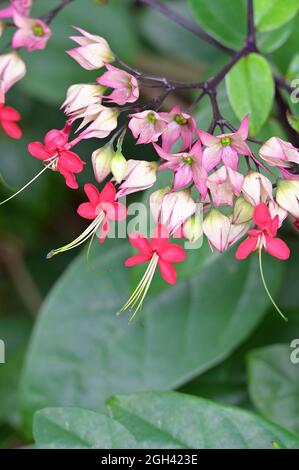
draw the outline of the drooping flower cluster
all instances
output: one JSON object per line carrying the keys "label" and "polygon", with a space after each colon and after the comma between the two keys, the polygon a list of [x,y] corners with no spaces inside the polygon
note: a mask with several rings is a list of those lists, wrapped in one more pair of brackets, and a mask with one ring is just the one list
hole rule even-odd
{"label": "drooping flower cluster", "polygon": [[10,0],[7,6],[0,9],[0,35],[1,37],[6,27],[6,20],[12,21],[16,29],[12,37],[11,46],[15,51],[0,55],[0,123],[3,130],[8,136],[14,139],[20,139],[23,135],[18,123],[21,119],[20,113],[11,107],[5,105],[6,99],[6,94],[12,86],[24,77],[26,73],[26,67],[17,50],[24,48],[31,52],[36,50],[40,50],[45,48],[52,33],[50,27],[42,19],[30,17],[32,6],[32,0]]}
{"label": "drooping flower cluster", "polygon": [[[150,198],[150,209],[157,228],[151,239],[136,233],[129,235],[130,242],[139,252],[126,261],[127,267],[142,263],[148,263],[147,269],[138,287],[121,310],[134,309],[133,317],[141,307],[157,267],[165,281],[173,285],[176,281],[176,272],[172,263],[185,261],[186,253],[180,245],[170,243],[170,236],[177,236],[195,243],[204,233],[212,249],[222,252],[229,249],[247,234],[247,238],[239,245],[236,254],[238,260],[245,259],[251,252],[258,252],[261,260],[262,250],[279,259],[287,259],[290,254],[287,244],[275,235],[288,216],[297,228],[299,227],[299,176],[294,173],[294,165],[299,164],[299,152],[292,144],[274,136],[260,147],[258,155],[254,154],[248,139],[249,118],[245,116],[238,129],[217,135],[211,134],[199,128],[194,117],[177,106],[167,112],[160,112],[160,105],[147,109],[139,104],[141,76],[123,64],[117,67],[119,63],[105,39],[77,28],[79,35],[71,37],[78,46],[67,53],[87,70],[104,69],[94,84],[76,84],[70,87],[62,107],[66,116],[65,129],[48,131],[43,143],[35,141],[29,145],[29,152],[44,163],[47,169],[59,172],[65,179],[67,186],[73,189],[79,187],[75,176],[83,170],[84,164],[73,148],[80,142],[89,138],[106,139],[92,155],[91,160],[96,181],[100,184],[106,183],[101,191],[91,183],[85,184],[84,189],[89,201],[81,204],[78,209],[79,216],[92,221],[85,231],[72,242],[51,252],[48,258],[76,247],[97,235],[102,243],[109,233],[109,221],[120,221],[126,218],[126,208],[117,201],[120,197],[146,190],[155,186],[158,173],[167,171],[172,173],[172,181],[168,186],[152,191]],[[129,130],[138,145],[150,145],[155,156],[152,161],[129,158],[123,154],[123,143]],[[4,109],[3,118],[0,109],[0,116],[3,127],[8,129],[19,117]],[[126,116],[126,124],[119,124],[119,114]],[[71,133],[76,125],[75,133],[71,138]]]}

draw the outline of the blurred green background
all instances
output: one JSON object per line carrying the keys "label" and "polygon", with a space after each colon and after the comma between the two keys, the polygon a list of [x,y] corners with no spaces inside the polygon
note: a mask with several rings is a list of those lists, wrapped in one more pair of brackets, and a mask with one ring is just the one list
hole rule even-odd
{"label": "blurred green background", "polygon": [[[284,234],[292,248],[292,258],[284,264],[265,257],[266,273],[271,290],[289,321],[286,325],[271,307],[262,288],[255,257],[244,263],[234,261],[234,251],[223,256],[211,255],[207,246],[190,255],[188,262],[180,269],[178,286],[170,290],[156,280],[139,321],[128,327],[126,318],[116,318],[115,313],[124,300],[136,279],[136,272],[123,269],[123,261],[130,251],[126,242],[108,241],[105,249],[95,244],[89,264],[84,254],[72,264],[79,252],[69,252],[48,262],[45,258],[48,251],[74,238],[86,224],[76,215],[76,208],[84,196],[82,192],[68,190],[59,174],[48,173],[44,175],[22,195],[0,209],[0,336],[6,343],[6,365],[0,365],[0,447],[11,447],[30,442],[33,411],[49,406],[81,406],[88,409],[101,410],[105,399],[113,394],[151,390],[177,389],[217,401],[255,410],[291,431],[299,433],[299,365],[295,366],[287,360],[290,341],[299,337],[298,252],[298,233],[288,224]],[[213,75],[228,60],[227,56],[159,14],[128,0],[110,0],[106,8],[90,0],[77,0],[52,22],[53,36],[46,50],[29,54],[22,53],[28,69],[27,75],[9,94],[9,100],[23,115],[24,138],[18,143],[1,135],[0,172],[11,188],[19,188],[40,170],[40,164],[27,153],[27,143],[33,140],[41,140],[48,129],[63,127],[64,117],[59,109],[68,87],[74,83],[91,82],[96,75],[83,70],[63,51],[71,48],[71,25],[76,25],[106,38],[119,57],[142,70],[184,80],[202,80]],[[274,68],[286,77],[299,77],[298,42],[299,21],[297,16],[273,32],[259,34],[262,47],[268,52]],[[258,137],[264,139],[276,134],[287,137],[274,105],[271,114]],[[285,369],[274,373],[277,351],[249,352],[254,349],[278,343],[285,344],[286,358]],[[227,45],[241,47],[245,22],[230,19],[236,36],[225,38]],[[204,100],[196,111],[199,127],[207,129],[210,118],[209,102]],[[227,99],[225,87],[220,87],[220,102],[224,116],[238,123]],[[99,141],[81,143],[77,153],[88,163],[92,151],[99,147]],[[129,138],[124,149],[128,158],[149,155],[147,147],[136,148]],[[169,98],[163,109],[168,109],[177,102],[186,107],[193,98],[188,94],[180,93]],[[37,15],[53,7],[54,0],[36,1],[35,11]],[[186,1],[167,2],[186,15],[192,16]],[[95,182],[89,164],[79,182]],[[210,1],[218,15],[224,15],[220,1]],[[11,193],[3,183],[0,190],[2,200]],[[258,367],[261,360],[269,366],[260,376]],[[147,89],[143,97],[149,101],[153,96],[153,90]],[[25,369],[23,362],[29,346]],[[37,321],[32,339],[31,329]],[[276,399],[271,408],[266,404]],[[263,389],[262,377],[267,376]]]}

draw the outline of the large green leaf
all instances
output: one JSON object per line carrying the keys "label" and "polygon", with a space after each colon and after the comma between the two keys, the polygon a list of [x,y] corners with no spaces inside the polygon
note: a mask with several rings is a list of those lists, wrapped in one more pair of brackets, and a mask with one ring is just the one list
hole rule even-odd
{"label": "large green leaf", "polygon": [[279,344],[256,350],[250,353],[248,357],[249,383],[250,396],[257,409],[265,416],[270,419],[299,434],[299,364],[291,361],[291,354],[294,350],[288,345]]}
{"label": "large green leaf", "polygon": [[291,20],[295,16],[299,10],[299,0],[254,0],[255,16],[255,23],[258,31],[269,31],[280,27]]}
{"label": "large green leaf", "polygon": [[[127,326],[128,316],[117,318],[115,314],[128,296],[130,279],[122,263],[129,253],[127,246],[114,239],[104,250],[96,246],[89,265],[84,257],[80,257],[65,274],[51,293],[39,317],[33,337],[22,383],[23,416],[29,433],[33,411],[50,406],[76,406],[99,410],[108,396],[115,393],[124,393],[152,389],[170,389],[180,385],[219,362],[225,357],[245,338],[261,319],[268,302],[259,278],[257,258],[252,257],[246,262],[239,263],[234,260],[232,253],[211,255],[206,244],[201,250],[191,250],[179,273],[179,281],[174,288],[163,288],[158,278],[151,291],[157,295],[148,295],[141,320]],[[274,290],[280,278],[280,264],[266,258],[266,275]]]}
{"label": "large green leaf", "polygon": [[107,401],[111,411],[112,417],[124,425],[134,436],[139,445],[145,448],[159,448],[228,449],[246,448],[255,449],[271,449],[275,444],[282,448],[299,448],[299,439],[287,431],[272,424],[255,415],[237,408],[222,406],[206,400],[182,394],[171,392],[149,392],[126,396],[114,397]]}
{"label": "large green leaf", "polygon": [[[31,95],[51,104],[60,104],[64,98],[67,88],[74,83],[91,82],[99,73],[91,73],[84,70],[71,58],[64,52],[74,47],[75,43],[68,38],[75,33],[71,25],[79,26],[91,33],[105,37],[109,42],[115,53],[125,60],[130,60],[136,52],[138,44],[134,31],[134,22],[127,3],[122,0],[110,0],[108,7],[101,7],[90,1],[82,0],[77,0],[59,14],[51,24],[53,35],[45,50],[32,53],[24,53],[28,71],[26,77],[20,82],[19,87]],[[35,13],[40,14],[52,9],[54,0],[45,0],[36,3]]]}
{"label": "large green leaf", "polygon": [[34,420],[33,433],[34,439],[39,448],[66,449],[125,449],[136,448],[136,443],[133,437],[121,424],[109,417],[90,411],[77,408],[48,408],[40,411],[35,414]]}
{"label": "large green leaf", "polygon": [[233,109],[239,119],[243,119],[245,115],[249,115],[250,121],[250,133],[255,136],[266,122],[272,107],[274,92],[274,83],[271,69],[266,59],[258,54],[251,54],[241,59],[232,69],[226,77],[226,84],[228,96]]}

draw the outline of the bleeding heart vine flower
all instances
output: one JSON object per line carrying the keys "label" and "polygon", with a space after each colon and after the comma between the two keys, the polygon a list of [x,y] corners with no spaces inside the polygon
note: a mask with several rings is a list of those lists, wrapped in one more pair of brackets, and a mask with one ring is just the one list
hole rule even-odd
{"label": "bleeding heart vine flower", "polygon": [[80,115],[85,115],[87,108],[91,105],[102,104],[102,98],[105,88],[99,85],[91,84],[76,84],[69,87],[65,101],[61,107],[64,111],[66,115],[73,119]]}
{"label": "bleeding heart vine flower", "polygon": [[106,64],[107,71],[101,77],[97,78],[97,82],[101,85],[113,89],[113,92],[109,95],[102,98],[109,102],[113,102],[121,106],[127,103],[132,103],[136,101],[139,97],[139,88],[138,83],[135,77],[128,73],[111,65]]}
{"label": "bleeding heart vine flower", "polygon": [[145,297],[149,289],[157,267],[158,267],[163,278],[166,282],[172,285],[176,284],[176,270],[173,264],[182,262],[186,259],[186,254],[183,248],[179,245],[169,243],[169,232],[163,225],[159,225],[150,240],[137,233],[132,234],[129,238],[130,243],[139,251],[139,253],[127,259],[125,263],[126,268],[146,262],[150,262],[142,279],[129,299],[120,310],[119,314],[129,309],[134,311],[130,319],[131,322],[142,306]]}
{"label": "bleeding heart vine flower", "polygon": [[85,184],[84,189],[89,201],[81,204],[78,208],[78,214],[83,218],[93,221],[81,235],[71,242],[60,248],[52,250],[47,256],[48,259],[56,255],[75,248],[81,245],[90,239],[92,240],[100,229],[100,233],[98,234],[100,243],[104,242],[109,231],[110,221],[121,221],[125,219],[127,215],[126,207],[122,204],[116,201],[116,191],[114,185],[110,182],[108,182],[101,192],[92,184]]}
{"label": "bleeding heart vine flower", "polygon": [[198,133],[201,141],[206,147],[203,156],[203,164],[208,171],[214,168],[222,161],[224,165],[234,170],[237,170],[239,161],[239,155],[247,156],[251,156],[252,152],[246,142],[248,135],[248,117],[245,117],[242,122],[237,132],[215,136],[199,129]]}
{"label": "bleeding heart vine flower", "polygon": [[139,138],[136,143],[139,144],[147,144],[157,142],[159,138],[167,128],[168,122],[164,119],[155,111],[148,110],[142,112],[129,115],[131,119],[128,126],[132,132],[135,139]]}
{"label": "bleeding heart vine flower", "polygon": [[13,17],[15,13],[19,13],[20,15],[24,15],[28,16],[31,10],[32,6],[32,0],[10,0],[10,5],[4,8],[0,9],[0,18],[4,19],[11,18]]}
{"label": "bleeding heart vine flower", "polygon": [[287,142],[277,137],[272,137],[263,144],[259,151],[259,156],[271,166],[285,167],[287,168],[291,166],[291,163],[295,163],[299,164],[299,151],[289,142]]}
{"label": "bleeding heart vine flower", "polygon": [[179,105],[176,105],[169,113],[163,112],[160,113],[161,118],[165,119],[168,124],[166,129],[162,135],[162,147],[165,152],[170,152],[173,145],[175,143],[181,138],[182,143],[180,151],[191,148],[193,142],[194,134],[196,127],[196,122],[194,118],[188,114],[182,112]]}
{"label": "bleeding heart vine flower", "polygon": [[261,203],[255,208],[254,212],[253,219],[257,228],[249,230],[248,233],[249,237],[244,240],[239,246],[236,253],[236,258],[239,260],[244,260],[253,252],[258,251],[259,255],[259,262],[262,281],[269,298],[280,315],[286,320],[286,318],[273,300],[265,281],[262,264],[262,250],[264,250],[272,256],[281,260],[285,260],[289,258],[290,254],[290,249],[284,241],[276,237],[279,225],[279,216],[277,215],[272,219],[269,209],[265,203]]}
{"label": "bleeding heart vine flower", "polygon": [[24,47],[30,52],[37,50],[41,50],[45,48],[52,34],[50,27],[46,23],[40,19],[36,19],[30,18],[25,15],[22,15],[16,12],[13,16],[14,22],[18,29],[14,35],[12,41],[12,47],[16,49]]}
{"label": "bleeding heart vine flower", "polygon": [[26,72],[26,65],[17,52],[16,51],[6,54],[0,55],[0,91],[5,95],[11,87],[25,76]]}

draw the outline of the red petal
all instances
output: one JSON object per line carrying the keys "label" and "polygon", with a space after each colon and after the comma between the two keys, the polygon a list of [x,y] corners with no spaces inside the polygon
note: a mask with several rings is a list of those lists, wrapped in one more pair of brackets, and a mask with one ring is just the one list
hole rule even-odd
{"label": "red petal", "polygon": [[73,173],[66,171],[65,170],[60,168],[59,171],[61,175],[65,178],[66,184],[69,188],[74,189],[78,189],[78,184],[76,181],[76,179]]}
{"label": "red petal", "polygon": [[165,281],[170,284],[173,285],[176,283],[176,271],[173,265],[159,258],[158,265],[162,276]]}
{"label": "red petal", "polygon": [[261,203],[255,207],[253,218],[255,223],[262,230],[268,227],[271,222],[271,217],[270,212],[266,204],[265,203]]}
{"label": "red petal", "polygon": [[108,219],[106,218],[103,223],[101,228],[101,232],[99,240],[101,244],[104,243],[105,240],[108,234],[110,226],[109,223]]}
{"label": "red petal", "polygon": [[168,246],[169,238],[169,232],[167,228],[163,225],[159,224],[152,237],[152,248],[155,252],[155,250],[159,251],[163,249],[167,244]]}
{"label": "red petal", "polygon": [[134,233],[129,236],[129,240],[132,245],[139,251],[145,255],[147,256],[151,256],[152,254],[152,249],[151,244],[149,240],[143,236],[137,233]]}
{"label": "red petal", "polygon": [[100,202],[104,202],[113,203],[115,200],[116,190],[114,186],[111,182],[108,182],[104,187],[100,195]]}
{"label": "red petal", "polygon": [[98,189],[92,184],[85,184],[84,187],[85,194],[86,194],[91,204],[95,207],[100,203],[100,193]]}
{"label": "red petal", "polygon": [[59,152],[59,157],[58,166],[63,168],[63,169],[72,173],[80,173],[83,169],[84,163],[76,153],[67,150],[63,150]]}
{"label": "red petal", "polygon": [[286,243],[282,240],[278,238],[274,238],[266,236],[265,238],[266,244],[266,250],[270,255],[282,260],[285,260],[289,258],[290,254],[290,250]]}
{"label": "red petal", "polygon": [[13,122],[9,121],[1,121],[1,122],[3,129],[7,135],[14,139],[20,139],[22,136],[22,132],[18,125]]}
{"label": "red petal", "polygon": [[256,249],[258,242],[258,238],[256,237],[249,237],[243,241],[239,246],[236,253],[236,259],[239,260],[243,260],[247,258],[251,252],[252,252]]}
{"label": "red petal", "polygon": [[46,160],[52,157],[52,155],[41,142],[31,142],[28,146],[28,150],[31,155],[38,159],[42,160]]}
{"label": "red petal", "polygon": [[126,267],[130,267],[135,265],[143,263],[150,260],[151,256],[143,254],[137,254],[129,258],[125,261],[125,265]]}
{"label": "red petal", "polygon": [[86,219],[91,220],[95,219],[96,217],[95,209],[93,205],[89,203],[83,203],[78,207],[77,212],[80,216]]}
{"label": "red petal", "polygon": [[181,262],[185,260],[186,258],[186,253],[184,249],[179,245],[175,244],[169,244],[163,248],[162,249],[159,254],[160,258],[165,261],[168,262],[174,263],[175,262]]}
{"label": "red petal", "polygon": [[20,113],[13,108],[8,106],[4,106],[0,111],[0,113],[1,119],[2,119],[6,121],[19,121],[21,120],[21,116]]}

